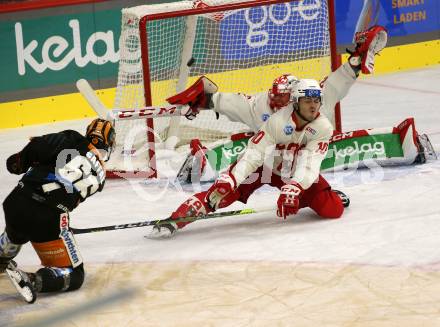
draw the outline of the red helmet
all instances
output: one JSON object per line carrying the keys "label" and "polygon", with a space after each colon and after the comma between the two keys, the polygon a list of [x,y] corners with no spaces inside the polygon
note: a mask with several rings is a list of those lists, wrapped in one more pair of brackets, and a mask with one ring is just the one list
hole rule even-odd
{"label": "red helmet", "polygon": [[[283,74],[275,79],[273,82],[272,87],[268,92],[269,96],[269,104],[272,109],[278,109],[284,107],[293,101],[294,97],[293,98],[293,93],[295,89],[295,85],[299,82],[298,78],[293,75],[289,74]],[[281,98],[284,94],[289,94],[288,98],[286,97],[282,99]]]}

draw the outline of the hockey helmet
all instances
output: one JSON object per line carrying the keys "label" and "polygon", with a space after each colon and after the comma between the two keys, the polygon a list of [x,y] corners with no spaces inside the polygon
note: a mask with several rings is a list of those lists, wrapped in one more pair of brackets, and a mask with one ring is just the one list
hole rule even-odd
{"label": "hockey helmet", "polygon": [[111,122],[103,119],[97,118],[90,123],[87,127],[86,133],[86,137],[91,143],[94,147],[100,150],[104,150],[107,154],[103,156],[106,162],[110,157],[113,147],[115,141],[116,133]]}
{"label": "hockey helmet", "polygon": [[304,97],[319,97],[321,101],[321,92],[322,90],[317,80],[311,79],[301,79],[297,83],[292,95],[293,95],[293,100],[294,102],[298,102],[299,98]]}
{"label": "hockey helmet", "polygon": [[[270,106],[274,109],[279,109],[286,106],[293,101],[293,92],[297,83],[299,82],[298,78],[291,74],[283,74],[275,79],[272,84],[272,88],[269,91],[269,102]],[[289,93],[289,98],[287,99],[282,96]]]}

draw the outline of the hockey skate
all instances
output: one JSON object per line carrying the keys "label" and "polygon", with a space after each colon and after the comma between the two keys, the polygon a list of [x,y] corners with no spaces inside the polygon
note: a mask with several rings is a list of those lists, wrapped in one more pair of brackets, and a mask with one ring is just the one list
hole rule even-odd
{"label": "hockey skate", "polygon": [[346,194],[341,191],[337,190],[333,190],[340,198],[342,202],[344,208],[347,208],[350,204],[350,200],[348,196]]}
{"label": "hockey skate", "polygon": [[4,258],[0,257],[0,274],[5,272],[6,268],[8,268],[9,265],[12,259],[10,258]]}
{"label": "hockey skate", "polygon": [[17,268],[17,264],[12,259],[6,269],[6,272],[11,282],[18,292],[23,299],[28,303],[34,303],[37,297],[37,293],[35,289],[35,274],[31,273],[27,273]]}
{"label": "hockey skate", "polygon": [[164,239],[172,237],[176,232],[178,228],[176,223],[170,220],[160,224],[155,225],[149,233],[145,237],[149,239]]}

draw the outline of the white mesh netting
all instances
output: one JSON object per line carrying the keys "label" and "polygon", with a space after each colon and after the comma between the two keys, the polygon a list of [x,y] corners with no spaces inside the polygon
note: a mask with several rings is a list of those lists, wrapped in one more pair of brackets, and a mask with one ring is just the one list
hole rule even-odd
{"label": "white mesh netting", "polygon": [[[139,20],[147,15],[192,9],[198,7],[240,3],[244,0],[214,0],[202,2],[198,0],[155,5],[147,5],[124,9],[122,13],[122,26],[120,42],[120,60],[115,103],[115,108],[138,108],[145,106],[144,83],[144,69],[149,69],[152,105],[164,104],[166,98],[185,88],[201,75],[205,75],[217,83],[220,92],[238,92],[251,94],[266,91],[277,76],[289,72],[301,78],[314,78],[320,80],[330,72],[330,48],[327,0],[309,0],[286,2],[265,6],[260,5],[238,10],[151,20],[147,23],[145,32],[148,39],[148,57],[149,67],[144,67],[141,58],[141,45],[139,33]],[[193,122],[182,117],[153,119],[157,142],[165,141],[173,135],[178,147],[188,143],[194,137],[206,143],[227,137],[231,134],[248,129],[245,125],[231,122],[225,117],[216,118],[213,111],[202,111]],[[109,169],[137,170],[145,168],[148,161],[145,120],[133,120],[128,122],[117,123],[118,145]],[[131,167],[121,167],[126,156],[130,157]],[[192,57],[192,65],[186,65]],[[257,1],[248,1],[249,6]]]}

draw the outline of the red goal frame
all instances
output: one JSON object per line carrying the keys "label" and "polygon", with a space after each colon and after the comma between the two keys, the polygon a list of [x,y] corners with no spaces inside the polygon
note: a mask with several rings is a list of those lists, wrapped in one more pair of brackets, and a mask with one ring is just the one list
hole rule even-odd
{"label": "red goal frame", "polygon": [[[139,22],[139,31],[141,47],[141,56],[144,78],[143,82],[144,86],[144,90],[145,106],[152,106],[152,94],[150,82],[148,39],[147,23],[151,21],[184,16],[206,14],[224,11],[234,10],[259,6],[267,6],[290,2],[299,1],[301,0],[258,0],[200,8],[189,9],[163,13],[146,15],[141,18]],[[327,1],[329,21],[330,48],[331,66],[332,71],[336,70],[341,64],[341,60],[336,49],[336,34],[335,13],[334,0],[322,0]],[[137,177],[157,178],[157,168],[155,154],[155,145],[154,124],[152,117],[145,120],[147,127],[148,154],[149,158],[148,163],[149,172],[140,174],[136,173]],[[338,132],[342,130],[341,124],[340,107],[339,102],[335,108],[335,128]]]}

